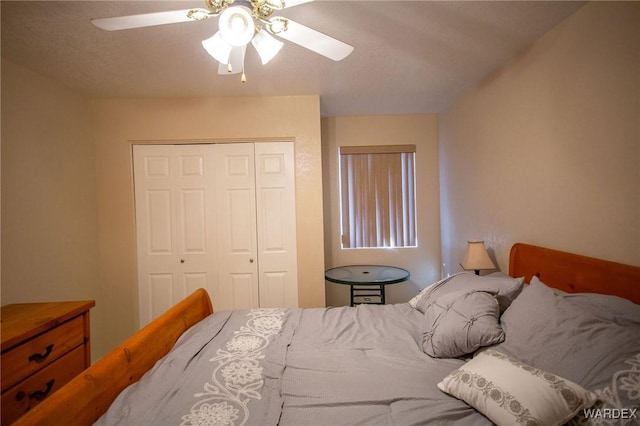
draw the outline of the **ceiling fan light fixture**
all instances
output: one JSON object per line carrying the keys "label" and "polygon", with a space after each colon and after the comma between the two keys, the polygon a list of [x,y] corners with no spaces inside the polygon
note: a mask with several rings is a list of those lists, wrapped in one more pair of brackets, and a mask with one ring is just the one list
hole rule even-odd
{"label": "ceiling fan light fixture", "polygon": [[205,3],[208,9],[214,14],[219,14],[225,9],[228,7],[229,3],[233,3],[233,1],[229,2],[226,0],[205,0]]}
{"label": "ceiling fan light fixture", "polygon": [[255,25],[250,10],[244,6],[232,6],[224,10],[221,14],[219,20],[219,28],[223,39],[229,44],[233,46],[244,46],[250,42],[255,33]]}
{"label": "ceiling fan light fixture", "polygon": [[232,50],[232,46],[224,40],[220,31],[218,31],[213,36],[208,39],[202,41],[202,45],[209,55],[210,55],[219,62],[223,64],[228,64],[230,56]]}
{"label": "ceiling fan light fixture", "polygon": [[276,10],[280,10],[284,8],[285,8],[285,1],[283,0],[265,0],[265,3],[271,8]]}
{"label": "ceiling fan light fixture", "polygon": [[252,40],[251,43],[258,53],[261,59],[263,65],[267,64],[271,59],[276,56],[281,49],[283,47],[284,43],[278,40],[273,37],[266,31],[262,28],[255,36]]}
{"label": "ceiling fan light fixture", "polygon": [[[272,15],[274,11],[283,9],[309,2],[314,0],[204,0],[207,9],[195,8],[116,17],[91,19],[92,23],[101,29],[113,31],[183,22],[190,22],[208,19],[214,16],[219,16],[219,31],[209,38],[201,42],[207,53],[219,62],[218,74],[234,74],[244,70],[244,55],[250,41],[258,53],[264,66],[283,48],[283,43],[270,35],[274,35],[335,61],[342,60],[353,51],[353,47],[332,37],[305,26],[289,19]],[[241,79],[246,82],[246,76]]]}
{"label": "ceiling fan light fixture", "polygon": [[279,34],[286,31],[288,27],[288,21],[286,18],[280,17],[273,17],[275,18],[271,19],[267,27],[269,31],[273,34]]}

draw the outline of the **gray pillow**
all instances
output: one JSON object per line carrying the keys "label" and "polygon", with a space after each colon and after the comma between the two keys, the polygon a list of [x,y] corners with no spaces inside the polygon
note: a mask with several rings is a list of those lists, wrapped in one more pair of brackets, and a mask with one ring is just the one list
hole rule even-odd
{"label": "gray pillow", "polygon": [[[638,408],[638,379],[640,375],[640,327],[629,321],[623,326],[603,318],[574,303],[572,298],[566,298],[564,294],[557,294],[538,280],[532,280],[531,284],[525,288],[501,318],[501,324],[506,336],[504,341],[493,348],[535,367],[566,378],[595,393],[605,403],[604,408]],[[618,317],[629,317],[636,310],[618,312]]]}
{"label": "gray pillow", "polygon": [[[636,304],[631,301],[617,296],[591,293],[559,293],[553,289],[557,297],[561,297],[565,301],[605,321],[608,321],[624,327],[640,327],[640,305]],[[546,285],[534,276],[531,281],[532,284],[537,284]]]}
{"label": "gray pillow", "polygon": [[441,296],[427,307],[424,314],[423,342],[422,346],[424,353],[437,358],[451,358],[458,357],[475,352],[478,348],[499,343],[504,340],[504,333],[498,322],[500,314],[499,306],[494,292],[474,291],[463,290]]}
{"label": "gray pillow", "polygon": [[500,309],[502,314],[523,289],[524,277],[518,278],[513,278],[506,276],[479,276],[472,273],[459,273],[426,288],[416,302],[415,308],[424,313],[427,307],[437,299],[446,294],[465,290],[470,291],[477,290],[495,293]]}

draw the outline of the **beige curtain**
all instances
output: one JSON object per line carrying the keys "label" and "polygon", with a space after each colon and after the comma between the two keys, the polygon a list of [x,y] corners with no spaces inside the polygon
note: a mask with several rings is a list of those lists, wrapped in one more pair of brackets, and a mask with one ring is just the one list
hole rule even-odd
{"label": "beige curtain", "polygon": [[342,240],[343,248],[390,247],[401,247],[416,246],[415,188],[414,171],[415,145],[402,145],[396,146],[347,147],[340,148],[341,188]]}

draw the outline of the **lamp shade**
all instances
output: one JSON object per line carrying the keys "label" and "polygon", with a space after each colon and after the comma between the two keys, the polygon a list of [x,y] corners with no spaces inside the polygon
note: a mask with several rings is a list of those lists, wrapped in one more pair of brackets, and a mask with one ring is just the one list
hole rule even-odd
{"label": "lamp shade", "polygon": [[254,47],[258,53],[261,59],[263,65],[267,64],[280,50],[283,46],[284,43],[278,40],[271,36],[268,32],[263,29],[259,31],[251,41],[251,43]]}
{"label": "lamp shade", "polygon": [[227,43],[222,37],[222,36],[219,30],[213,36],[208,39],[202,41],[202,45],[209,55],[210,55],[222,64],[228,64],[233,46]]}
{"label": "lamp shade", "polygon": [[473,241],[468,241],[467,248],[464,260],[461,264],[462,268],[466,270],[474,270],[477,274],[479,270],[488,270],[495,269],[495,265],[490,258],[484,244],[484,241],[479,241],[475,240]]}
{"label": "lamp shade", "polygon": [[220,16],[219,21],[219,29],[224,40],[231,45],[237,47],[244,46],[250,42],[254,35],[255,29],[255,25],[250,10],[244,6],[232,6],[224,10]]}

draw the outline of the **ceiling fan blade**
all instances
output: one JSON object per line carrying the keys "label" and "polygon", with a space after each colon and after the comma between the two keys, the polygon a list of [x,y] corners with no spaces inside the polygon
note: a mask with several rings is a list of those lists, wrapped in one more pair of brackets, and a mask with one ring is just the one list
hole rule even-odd
{"label": "ceiling fan blade", "polygon": [[271,20],[274,22],[281,23],[285,21],[285,28],[280,31],[273,31],[274,25],[270,26],[271,32],[277,36],[297,44],[312,51],[336,61],[340,61],[346,57],[353,51],[353,47],[343,42],[298,23],[288,19],[278,17]]}
{"label": "ceiling fan blade", "polygon": [[104,30],[111,31],[121,30],[153,26],[176,23],[202,20],[214,16],[210,11],[200,8],[195,8],[191,9],[179,10],[161,12],[133,15],[117,17],[103,18],[95,18],[90,20],[94,25]]}

